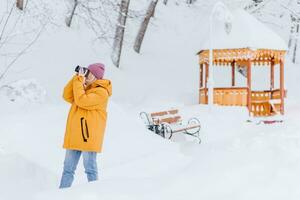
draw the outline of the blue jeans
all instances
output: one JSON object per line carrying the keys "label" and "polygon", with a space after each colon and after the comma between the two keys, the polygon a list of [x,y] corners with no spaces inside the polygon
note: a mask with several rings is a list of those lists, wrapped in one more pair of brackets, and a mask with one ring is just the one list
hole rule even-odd
{"label": "blue jeans", "polygon": [[83,155],[83,162],[85,170],[86,175],[89,182],[98,180],[98,174],[96,158],[97,154],[96,152],[84,152],[76,150],[71,150],[67,149],[66,152],[63,172],[59,188],[66,188],[71,186],[74,179],[74,176],[77,165],[80,158],[81,154]]}

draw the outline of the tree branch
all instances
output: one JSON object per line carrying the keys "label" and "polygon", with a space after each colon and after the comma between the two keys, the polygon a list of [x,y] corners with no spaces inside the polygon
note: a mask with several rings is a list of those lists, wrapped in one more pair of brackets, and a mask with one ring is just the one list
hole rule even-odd
{"label": "tree branch", "polygon": [[8,71],[19,58],[34,44],[40,36],[46,25],[45,23],[34,39],[29,43],[27,47],[26,47],[19,53],[18,54],[7,66],[3,73],[0,76],[0,80],[2,80],[7,73]]}
{"label": "tree branch", "polygon": [[5,30],[7,26],[9,19],[11,16],[13,10],[15,6],[13,4],[8,15],[6,19],[5,23],[1,32],[0,38],[0,42],[2,38]]}

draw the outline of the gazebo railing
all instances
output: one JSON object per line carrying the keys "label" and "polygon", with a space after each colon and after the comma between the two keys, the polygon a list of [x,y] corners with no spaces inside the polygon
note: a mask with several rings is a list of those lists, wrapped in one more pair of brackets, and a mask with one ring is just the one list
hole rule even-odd
{"label": "gazebo railing", "polygon": [[[214,104],[220,105],[223,106],[246,106],[247,104],[247,100],[248,88],[241,87],[239,88],[214,88]],[[200,90],[200,95],[199,99],[201,104],[207,104],[208,102],[208,90],[207,88],[203,88],[201,89]]]}
{"label": "gazebo railing", "polygon": [[199,104],[208,104],[208,89],[206,88],[203,88],[199,89]]}
{"label": "gazebo railing", "polygon": [[[269,116],[280,113],[281,109],[281,101],[280,90],[276,89],[277,90],[254,91],[251,92],[251,108],[250,112],[251,112],[253,116]],[[248,106],[248,87],[241,87],[239,88],[214,88],[214,104],[224,106]],[[202,104],[208,104],[208,88],[200,88],[199,91],[199,102]],[[286,90],[283,95],[286,96]]]}
{"label": "gazebo railing", "polygon": [[[282,106],[280,105],[282,104],[281,100],[280,89],[275,89],[277,90],[254,91],[251,92],[251,112],[252,112],[254,116],[269,116],[277,114],[279,114],[281,111]],[[286,97],[286,89],[284,92],[284,97]]]}

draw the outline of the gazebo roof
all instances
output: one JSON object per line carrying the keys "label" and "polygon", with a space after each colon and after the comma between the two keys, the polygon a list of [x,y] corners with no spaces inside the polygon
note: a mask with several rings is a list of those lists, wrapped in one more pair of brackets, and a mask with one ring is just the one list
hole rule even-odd
{"label": "gazebo roof", "polygon": [[[224,23],[214,19],[212,38],[213,44],[213,49],[238,49],[242,48],[259,49],[285,50],[287,50],[287,46],[285,42],[282,38],[269,28],[253,16],[249,14],[243,9],[237,9],[232,12],[232,26],[231,30],[229,34],[227,34],[224,28]],[[209,38],[207,38],[206,43],[202,46],[201,50],[210,49]]]}
{"label": "gazebo roof", "polygon": [[[232,27],[230,33],[226,33],[224,22],[218,22],[216,19],[213,26],[212,41],[213,54],[214,62],[220,64],[228,64],[234,61],[237,62],[251,61],[259,64],[273,62],[278,63],[284,60],[285,53],[287,49],[285,41],[272,30],[242,9],[237,9],[232,12]],[[208,50],[210,46],[208,37],[208,39],[199,52],[200,58],[200,63],[209,63],[208,57],[209,53]]]}
{"label": "gazebo roof", "polygon": [[[241,48],[239,49],[229,49],[213,50],[213,61],[215,64],[222,65],[226,65],[231,63],[234,62],[241,64],[245,64],[245,63],[250,61],[256,64],[271,64],[271,62],[274,62],[274,64],[277,64],[284,60],[285,55],[286,51],[284,50],[275,50],[263,49],[253,50],[249,48]],[[199,63],[201,64],[205,63],[209,63],[209,50],[203,50],[199,52]]]}

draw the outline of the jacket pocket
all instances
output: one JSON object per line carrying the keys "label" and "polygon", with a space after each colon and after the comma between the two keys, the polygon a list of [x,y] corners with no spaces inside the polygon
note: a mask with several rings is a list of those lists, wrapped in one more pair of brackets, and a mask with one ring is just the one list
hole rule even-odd
{"label": "jacket pocket", "polygon": [[84,142],[87,142],[89,137],[89,133],[86,118],[85,120],[82,116],[82,118],[80,118],[81,127],[81,131],[82,137]]}

